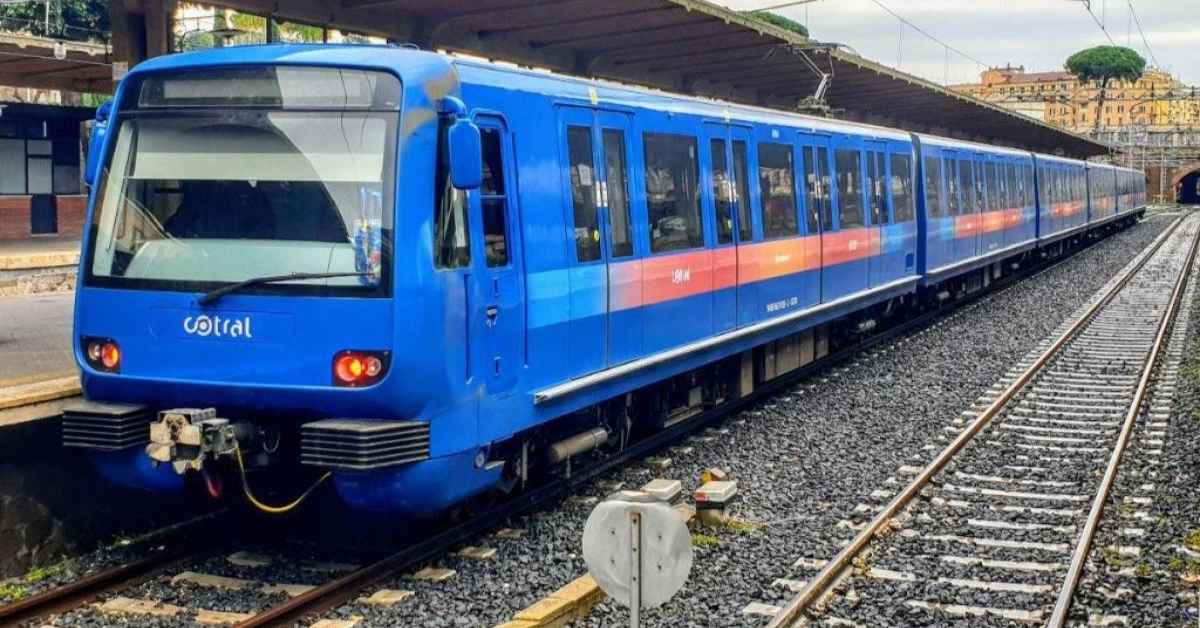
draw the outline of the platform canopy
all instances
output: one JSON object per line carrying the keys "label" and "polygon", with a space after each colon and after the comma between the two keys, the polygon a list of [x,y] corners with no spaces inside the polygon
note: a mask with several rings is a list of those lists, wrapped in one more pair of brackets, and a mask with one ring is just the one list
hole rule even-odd
{"label": "platform canopy", "polygon": [[281,19],[379,35],[429,49],[443,49],[571,73],[791,110],[817,93],[826,74],[825,102],[836,117],[1083,158],[1110,152],[1107,146],[1046,123],[973,98],[857,56],[840,47],[813,40],[701,0],[222,0],[218,4],[242,11],[269,14]]}
{"label": "platform canopy", "polygon": [[48,38],[20,33],[0,32],[0,85],[103,93],[112,91],[112,68],[108,48],[101,44],[71,41],[58,41]]}

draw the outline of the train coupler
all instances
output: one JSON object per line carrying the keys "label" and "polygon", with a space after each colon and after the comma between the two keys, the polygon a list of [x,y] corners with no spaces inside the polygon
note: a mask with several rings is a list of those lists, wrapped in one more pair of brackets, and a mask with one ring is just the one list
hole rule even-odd
{"label": "train coupler", "polygon": [[259,430],[249,423],[243,422],[234,423],[227,419],[217,417],[215,408],[178,408],[159,412],[158,420],[150,424],[150,443],[146,447],[146,453],[153,460],[160,463],[170,463],[178,474],[183,474],[190,470],[201,471],[206,461],[234,455],[240,447],[244,452],[252,442],[258,441]]}

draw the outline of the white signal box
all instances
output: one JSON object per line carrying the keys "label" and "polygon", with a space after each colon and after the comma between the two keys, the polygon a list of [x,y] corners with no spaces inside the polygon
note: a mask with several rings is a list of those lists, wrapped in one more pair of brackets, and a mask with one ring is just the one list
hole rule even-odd
{"label": "white signal box", "polygon": [[674,503],[680,496],[682,492],[682,483],[678,480],[671,480],[659,478],[650,481],[640,489],[658,500],[667,503]]}
{"label": "white signal box", "polygon": [[698,510],[713,509],[722,509],[733,500],[737,493],[737,481],[711,481],[704,484],[694,492],[694,499]]}

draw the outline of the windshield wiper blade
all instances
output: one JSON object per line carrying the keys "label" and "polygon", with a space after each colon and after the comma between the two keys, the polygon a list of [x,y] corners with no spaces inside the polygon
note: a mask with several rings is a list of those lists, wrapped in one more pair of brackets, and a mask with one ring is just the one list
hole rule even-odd
{"label": "windshield wiper blade", "polygon": [[292,273],[284,275],[255,277],[218,288],[207,293],[198,300],[198,305],[205,306],[211,304],[228,294],[235,292],[247,287],[266,284],[300,280],[324,279],[361,276],[372,276],[376,273],[368,272],[330,272],[326,273]]}

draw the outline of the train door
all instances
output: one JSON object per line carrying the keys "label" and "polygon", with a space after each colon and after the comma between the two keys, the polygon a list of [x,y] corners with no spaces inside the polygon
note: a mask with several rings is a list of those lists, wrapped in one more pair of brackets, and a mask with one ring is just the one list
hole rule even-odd
{"label": "train door", "polygon": [[739,266],[737,196],[731,144],[730,127],[724,124],[704,123],[704,139],[707,143],[710,166],[706,183],[711,193],[704,195],[710,200],[712,211],[706,213],[713,217],[714,236],[713,263],[713,332],[718,334],[736,327],[738,314],[738,284]]}
{"label": "train door", "polygon": [[629,167],[631,163],[630,120],[628,115],[620,112],[600,110],[596,112],[597,132],[595,161],[601,182],[600,209],[603,218],[601,222],[602,256],[607,261],[608,313],[607,317],[608,365],[621,364],[643,354],[642,298],[642,265],[635,255],[634,230],[630,192],[631,187]]}
{"label": "train door", "polygon": [[475,345],[473,374],[486,392],[483,410],[511,397],[520,376],[524,352],[525,324],[523,275],[519,250],[517,213],[514,209],[512,143],[502,120],[479,117],[484,173],[482,187],[469,195],[470,229],[477,245],[471,248],[482,253],[473,256],[474,275],[471,318],[470,344]]}
{"label": "train door", "polygon": [[822,136],[801,138],[805,196],[805,218],[806,234],[804,238],[805,262],[803,271],[806,277],[802,306],[808,307],[820,303],[822,298],[822,233],[833,229],[833,212],[830,169],[829,138]]}
{"label": "train door", "polygon": [[559,110],[562,163],[567,167],[564,179],[564,195],[568,202],[564,217],[569,229],[568,255],[569,329],[567,347],[571,375],[577,375],[600,370],[607,364],[608,330],[607,314],[609,307],[608,264],[601,242],[601,184],[597,174],[595,112],[589,108],[563,107]]}
{"label": "train door", "polygon": [[759,318],[756,309],[757,299],[757,287],[754,274],[746,274],[747,253],[754,245],[753,204],[751,178],[753,170],[750,161],[750,131],[746,127],[734,125],[730,127],[730,171],[733,176],[733,195],[735,211],[735,240],[737,248],[738,264],[736,308],[736,325],[740,327],[751,323]]}
{"label": "train door", "polygon": [[635,256],[634,226],[631,219],[629,118],[625,113],[567,106],[560,108],[561,149],[567,170],[564,182],[570,205],[566,210],[567,224],[571,225],[569,278],[570,331],[567,349],[573,374],[587,373],[639,357],[643,351],[642,292],[642,264]]}
{"label": "train door", "polygon": [[867,288],[869,281],[870,234],[866,224],[866,217],[864,169],[865,158],[857,140],[845,136],[831,150],[833,158],[835,223],[832,230],[822,231],[822,300],[828,301],[863,291]]}

